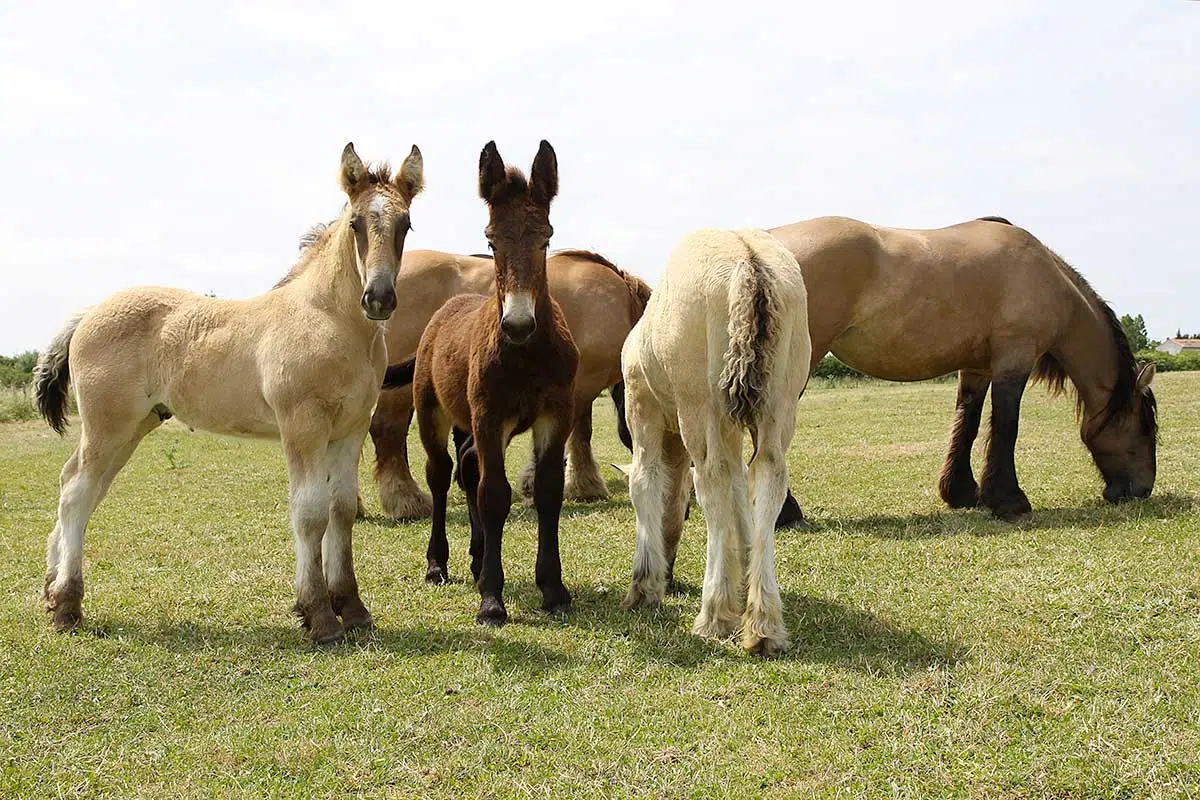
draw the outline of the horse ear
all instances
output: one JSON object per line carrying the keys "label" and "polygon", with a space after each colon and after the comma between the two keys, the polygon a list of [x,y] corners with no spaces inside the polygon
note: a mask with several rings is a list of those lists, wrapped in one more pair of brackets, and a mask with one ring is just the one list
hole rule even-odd
{"label": "horse ear", "polygon": [[344,191],[349,195],[365,183],[367,176],[367,171],[365,166],[355,150],[352,142],[348,142],[342,152],[340,168],[340,182]]}
{"label": "horse ear", "polygon": [[548,205],[558,192],[558,171],[556,155],[551,145],[546,140],[542,140],[531,170],[531,198],[540,205]]}
{"label": "horse ear", "polygon": [[411,204],[413,198],[424,189],[423,166],[423,156],[418,148],[414,143],[410,153],[403,163],[395,178],[395,184],[406,204]]}
{"label": "horse ear", "polygon": [[494,141],[489,141],[482,150],[479,163],[479,191],[481,198],[490,204],[496,195],[506,184],[506,173],[505,166]]}
{"label": "horse ear", "polygon": [[1142,391],[1149,387],[1156,374],[1156,365],[1153,361],[1143,365],[1140,369],[1138,374],[1136,383],[1138,391]]}

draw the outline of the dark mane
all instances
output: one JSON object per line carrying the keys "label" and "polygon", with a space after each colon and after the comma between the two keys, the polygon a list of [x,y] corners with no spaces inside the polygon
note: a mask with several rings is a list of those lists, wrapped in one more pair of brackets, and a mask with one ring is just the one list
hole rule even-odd
{"label": "dark mane", "polygon": [[387,183],[392,180],[392,172],[390,164],[386,161],[382,161],[368,166],[368,180],[370,184]]}
{"label": "dark mane", "polygon": [[[1099,296],[1082,275],[1057,254],[1047,249],[1061,270],[1094,308],[1103,317],[1116,353],[1116,381],[1100,416],[1100,428],[1107,426],[1118,416],[1129,412],[1135,404],[1139,368],[1123,328],[1111,306]],[[1067,390],[1067,376],[1064,366],[1048,351],[1039,360],[1033,374],[1033,382],[1043,382],[1052,394],[1064,394]],[[1158,428],[1156,399],[1151,391],[1147,390],[1143,398],[1139,423],[1143,432],[1157,435]],[[1076,388],[1075,393],[1077,419],[1083,412],[1083,401]]]}
{"label": "dark mane", "polygon": [[1004,217],[990,215],[977,218],[977,221],[986,221],[995,222],[1011,226],[1014,224]]}
{"label": "dark mane", "polygon": [[564,249],[554,251],[553,255],[557,256],[559,255],[571,257],[605,266],[609,268],[620,275],[624,274],[620,268],[604,256],[596,252],[582,249]]}
{"label": "dark mane", "polygon": [[506,181],[496,189],[490,198],[485,198],[490,205],[501,204],[514,199],[528,197],[529,187],[527,178],[519,168],[509,165],[506,169]]}
{"label": "dark mane", "polygon": [[556,257],[560,255],[571,257],[605,266],[611,270],[626,283],[631,295],[631,307],[633,320],[639,320],[649,300],[651,292],[649,285],[639,277],[623,270],[601,254],[592,251],[580,249],[565,249],[553,252]]}

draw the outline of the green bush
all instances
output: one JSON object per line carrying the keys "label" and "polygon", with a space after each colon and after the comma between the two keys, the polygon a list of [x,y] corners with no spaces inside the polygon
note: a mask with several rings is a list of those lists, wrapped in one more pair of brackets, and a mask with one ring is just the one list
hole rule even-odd
{"label": "green bush", "polygon": [[842,362],[832,354],[827,354],[816,366],[811,373],[811,377],[831,379],[865,379],[867,376]]}
{"label": "green bush", "polygon": [[0,388],[0,423],[31,420],[37,417],[37,412],[33,399],[32,392],[28,387],[20,388],[13,388]]}
{"label": "green bush", "polygon": [[1157,370],[1162,372],[1183,371],[1195,371],[1200,370],[1200,353],[1186,352],[1174,355],[1154,350],[1143,350],[1136,354],[1136,360],[1140,362],[1154,362]]}

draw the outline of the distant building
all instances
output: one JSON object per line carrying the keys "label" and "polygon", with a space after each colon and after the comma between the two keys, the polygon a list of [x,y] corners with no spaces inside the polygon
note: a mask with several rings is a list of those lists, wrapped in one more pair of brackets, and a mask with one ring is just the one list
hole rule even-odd
{"label": "distant building", "polygon": [[1200,353],[1200,339],[1178,338],[1173,338],[1163,341],[1155,350],[1167,353],[1171,355],[1178,355],[1183,352],[1189,352]]}

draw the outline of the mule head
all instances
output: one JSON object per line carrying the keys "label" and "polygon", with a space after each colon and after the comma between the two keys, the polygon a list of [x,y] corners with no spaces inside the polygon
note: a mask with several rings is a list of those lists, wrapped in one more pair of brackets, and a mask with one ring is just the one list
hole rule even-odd
{"label": "mule head", "polygon": [[424,188],[422,155],[415,145],[393,178],[389,167],[385,164],[368,169],[355,151],[353,143],[347,143],[341,155],[340,182],[349,199],[348,210],[350,230],[354,236],[356,264],[363,289],[361,300],[362,309],[369,319],[380,321],[388,319],[395,310],[397,302],[395,287],[406,235],[411,228],[409,211],[412,200]]}
{"label": "mule head", "polygon": [[1131,398],[1115,410],[1108,409],[1085,417],[1081,431],[1082,437],[1106,483],[1103,495],[1106,500],[1113,503],[1150,496],[1156,475],[1157,403],[1150,385],[1155,375],[1155,365],[1146,363],[1138,371]]}
{"label": "mule head", "polygon": [[488,142],[482,151],[479,164],[479,191],[489,210],[489,219],[485,234],[494,257],[497,291],[500,302],[500,327],[505,340],[517,345],[527,343],[537,328],[536,308],[548,298],[546,274],[546,255],[553,229],[549,220],[550,205],[558,190],[558,175],[556,155],[550,144],[542,139],[528,180],[519,169],[505,165],[494,142]]}

